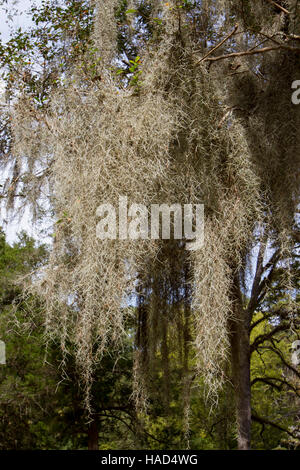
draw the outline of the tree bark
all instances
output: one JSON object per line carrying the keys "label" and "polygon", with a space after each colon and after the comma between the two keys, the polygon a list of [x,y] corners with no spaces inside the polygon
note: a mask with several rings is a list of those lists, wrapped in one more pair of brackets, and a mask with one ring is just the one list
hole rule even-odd
{"label": "tree bark", "polygon": [[231,320],[231,351],[232,379],[235,393],[237,428],[237,432],[238,450],[250,450],[251,446],[251,393],[250,370],[250,337],[248,323],[246,320],[246,312],[242,310],[239,315],[235,319]]}
{"label": "tree bark", "polygon": [[99,450],[99,443],[98,445],[99,433],[97,423],[94,419],[89,425],[88,432],[88,450]]}

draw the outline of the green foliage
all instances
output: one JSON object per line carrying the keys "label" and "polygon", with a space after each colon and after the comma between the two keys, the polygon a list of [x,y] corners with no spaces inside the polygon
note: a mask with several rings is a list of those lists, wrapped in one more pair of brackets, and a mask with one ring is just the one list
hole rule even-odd
{"label": "green foliage", "polygon": [[[1,231],[0,244],[0,338],[6,345],[6,365],[0,365],[0,450],[15,449],[87,449],[87,433],[88,428],[86,413],[83,404],[83,391],[78,385],[77,373],[72,355],[64,365],[62,378],[62,359],[58,344],[48,343],[47,351],[44,336],[44,317],[43,306],[38,299],[31,296],[23,298],[21,287],[15,284],[19,276],[28,274],[32,270],[43,266],[48,256],[45,246],[37,247],[33,239],[22,233],[18,241],[11,246],[5,240],[5,235]],[[135,437],[135,416],[133,408],[130,403],[131,387],[130,383],[132,346],[130,340],[122,357],[118,359],[112,355],[107,355],[96,370],[92,394],[95,398],[94,413],[100,427],[100,437],[103,448],[121,447],[132,448],[137,444]]]}
{"label": "green foliage", "polygon": [[[53,380],[54,375],[52,367],[44,367],[44,345],[38,305],[35,306],[37,314],[34,323],[30,318],[30,304],[34,304],[33,299],[28,298],[26,302],[21,300],[21,288],[15,283],[19,275],[25,275],[45,262],[47,254],[44,246],[36,247],[35,242],[24,233],[20,235],[19,240],[12,246],[6,243],[4,234],[1,232],[0,245],[0,336],[6,345],[7,364],[0,367],[0,396],[1,408],[0,415],[0,449],[30,448],[34,445],[40,446],[40,438],[45,441],[46,446],[53,446],[54,437],[37,431],[38,424],[43,421],[49,412],[49,408],[55,406],[56,402],[50,390],[55,384]],[[17,305],[16,311],[13,304]]]}
{"label": "green foliage", "polygon": [[[5,341],[7,348],[7,365],[0,368],[0,449],[87,449],[87,425],[83,401],[83,391],[77,385],[78,380],[74,360],[71,355],[64,364],[63,381],[60,373],[61,355],[57,344],[49,344],[47,355],[43,335],[43,308],[38,300],[32,297],[22,300],[20,288],[14,282],[19,274],[24,275],[34,268],[41,267],[47,258],[47,252],[44,246],[38,247],[24,232],[12,247],[6,241],[2,231],[0,239],[0,263],[1,295],[0,338]],[[204,386],[202,381],[191,389],[189,430],[186,430],[182,392],[184,378],[180,357],[181,353],[176,340],[176,329],[175,324],[169,339],[169,366],[168,377],[165,376],[164,356],[158,351],[152,364],[150,403],[147,415],[137,416],[130,398],[132,391],[132,379],[131,375],[133,346],[131,333],[120,359],[108,354],[96,370],[92,393],[94,416],[99,426],[99,449],[184,449],[188,446],[195,449],[235,449],[234,410],[231,385],[227,384],[220,396],[218,408],[209,414],[201,390]],[[300,385],[284,365],[280,356],[289,364],[290,344],[296,337],[284,331],[276,334],[276,342],[267,339],[252,355],[251,375],[253,383],[252,392],[252,404],[255,415],[262,416],[286,429],[293,429],[299,406],[299,399],[295,392]],[[287,448],[297,445],[282,430],[253,422],[253,447],[258,449]],[[256,325],[253,329],[251,339],[252,344],[259,338],[270,333],[279,321],[276,316],[271,320],[264,320],[262,313],[257,313],[252,320]],[[278,295],[275,281],[273,294],[269,296],[273,304]],[[189,356],[189,369],[193,369],[193,359]],[[17,302],[17,309],[12,309],[12,304]],[[133,325],[127,325],[131,332]]]}
{"label": "green foliage", "polygon": [[0,294],[0,301],[2,308],[10,305],[13,300],[15,300],[20,292],[20,288],[14,283],[16,276],[24,275],[34,268],[36,268],[42,264],[46,259],[47,254],[45,246],[42,245],[38,247],[35,246],[35,241],[27,236],[24,232],[19,235],[19,241],[10,246],[5,240],[5,235],[3,231],[0,231],[0,281],[1,285]]}
{"label": "green foliage", "polygon": [[0,43],[0,67],[2,71],[2,77],[7,84],[8,92],[13,96],[15,88],[22,84],[23,89],[35,96],[38,102],[42,104],[49,96],[51,90],[56,86],[61,77],[91,46],[90,37],[93,25],[93,8],[90,1],[65,0],[61,5],[52,0],[43,0],[39,6],[33,4],[28,12],[34,25],[27,30],[18,29],[6,43]]}
{"label": "green foliage", "polygon": [[297,422],[297,417],[300,403],[299,384],[299,379],[293,372],[291,368],[291,345],[293,341],[297,339],[296,333],[288,329],[285,331],[280,331],[275,335],[268,337],[276,327],[280,326],[280,320],[275,317],[268,321],[263,319],[263,315],[259,313],[254,317],[254,322],[262,321],[252,330],[252,343],[258,338],[265,336],[266,340],[253,352],[251,361],[252,397],[252,408],[255,415],[265,417],[270,421],[278,425],[278,428],[261,424],[255,422],[253,426],[253,448],[260,449],[273,449],[280,446],[281,441],[289,437],[283,433],[281,429],[296,430],[299,425]]}

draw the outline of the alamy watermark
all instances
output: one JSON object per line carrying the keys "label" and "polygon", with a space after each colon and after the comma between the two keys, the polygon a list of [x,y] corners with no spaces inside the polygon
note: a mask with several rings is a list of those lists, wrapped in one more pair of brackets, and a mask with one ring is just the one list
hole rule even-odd
{"label": "alamy watermark", "polygon": [[300,80],[296,80],[292,82],[292,84],[291,88],[295,90],[292,94],[291,100],[294,105],[299,105],[300,103]]}
{"label": "alamy watermark", "polygon": [[204,204],[198,204],[178,204],[152,204],[149,209],[144,204],[132,204],[128,209],[128,198],[125,196],[120,196],[117,210],[113,205],[108,203],[100,205],[97,209],[96,214],[100,220],[97,224],[96,233],[98,239],[105,240],[128,240],[171,239],[171,233],[173,230],[173,238],[177,240],[185,240],[185,249],[192,250],[196,250],[201,248],[204,243]]}
{"label": "alamy watermark", "polygon": [[300,364],[300,340],[297,340],[293,342],[291,347],[293,352],[291,356],[292,365],[297,366]]}
{"label": "alamy watermark", "polygon": [[2,341],[0,341],[0,365],[5,365],[6,363],[6,347],[4,342]]}

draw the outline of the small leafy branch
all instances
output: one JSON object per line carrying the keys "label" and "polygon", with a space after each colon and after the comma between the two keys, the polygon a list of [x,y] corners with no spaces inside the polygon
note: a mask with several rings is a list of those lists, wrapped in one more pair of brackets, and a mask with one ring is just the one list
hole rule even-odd
{"label": "small leafy branch", "polygon": [[136,60],[130,60],[131,67],[129,68],[129,72],[133,74],[132,79],[131,77],[130,85],[134,87],[139,87],[141,84],[141,80],[140,82],[139,78],[142,73],[143,72],[139,69],[140,63],[141,65],[141,60],[140,56],[138,56],[134,59]]}
{"label": "small leafy branch", "polygon": [[139,89],[142,83],[140,79],[140,75],[142,74],[142,70],[140,70],[141,61],[141,57],[137,56],[134,60],[130,60],[127,62],[123,61],[125,62],[127,66],[126,70],[122,68],[116,70],[116,74],[120,76],[132,75],[128,83],[132,87],[136,88],[136,92]]}

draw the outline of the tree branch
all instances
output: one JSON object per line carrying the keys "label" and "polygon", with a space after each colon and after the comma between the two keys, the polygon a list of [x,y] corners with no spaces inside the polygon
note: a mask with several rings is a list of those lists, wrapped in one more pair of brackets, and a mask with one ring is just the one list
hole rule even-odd
{"label": "tree branch", "polygon": [[212,58],[207,57],[209,58],[201,59],[206,61],[215,62],[224,59],[235,57],[239,57],[243,56],[259,54],[265,53],[271,51],[282,49],[291,51],[300,54],[300,48],[296,48],[281,44],[283,45],[265,47],[265,48],[251,50],[226,54],[221,56],[217,56]]}
{"label": "tree branch", "polygon": [[236,24],[232,32],[227,35],[224,39],[213,48],[204,55],[197,63],[197,64],[202,62],[203,61],[216,50],[224,44],[229,38],[233,36],[233,34],[237,31],[238,27],[238,24]]}
{"label": "tree branch", "polygon": [[260,417],[257,415],[252,413],[251,419],[254,421],[259,423],[263,425],[269,425],[281,431],[285,432],[295,439],[298,439],[299,437],[298,435],[281,426],[276,423],[265,418]]}
{"label": "tree branch", "polygon": [[273,0],[266,0],[266,1],[274,6],[275,6],[279,9],[286,14],[290,14],[290,12],[286,9]]}
{"label": "tree branch", "polygon": [[[289,388],[299,397],[300,397],[300,395],[299,390],[286,380],[276,377],[257,377],[251,381],[251,386],[255,385],[258,382],[262,382],[278,390],[278,391],[282,391],[283,386],[285,385]],[[277,384],[272,381],[278,382],[281,384],[279,385]]]}
{"label": "tree branch", "polygon": [[261,344],[270,339],[279,332],[288,330],[290,328],[290,324],[288,323],[281,323],[272,330],[270,332],[257,336],[254,341],[250,346],[250,351],[251,353],[255,351],[259,346]]}
{"label": "tree branch", "polygon": [[264,270],[263,267],[263,263],[265,252],[266,246],[265,242],[261,242],[260,244],[255,273],[251,291],[250,300],[248,305],[247,310],[249,320],[249,324],[252,318],[252,316],[254,312],[257,307],[257,302],[260,292],[260,283],[262,275]]}
{"label": "tree branch", "polygon": [[297,369],[287,362],[284,357],[280,350],[276,347],[273,341],[272,342],[272,347],[267,348],[272,351],[279,356],[279,357],[284,365],[289,369],[300,379],[300,374]]}

